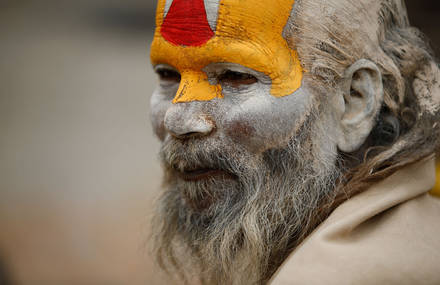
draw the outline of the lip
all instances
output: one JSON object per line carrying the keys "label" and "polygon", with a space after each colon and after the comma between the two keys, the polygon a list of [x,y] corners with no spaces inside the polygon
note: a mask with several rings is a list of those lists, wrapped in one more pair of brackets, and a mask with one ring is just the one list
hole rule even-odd
{"label": "lip", "polygon": [[198,168],[198,169],[179,171],[177,172],[180,178],[181,178],[186,181],[199,181],[214,178],[234,179],[237,177],[236,176],[226,171],[220,169],[202,168]]}

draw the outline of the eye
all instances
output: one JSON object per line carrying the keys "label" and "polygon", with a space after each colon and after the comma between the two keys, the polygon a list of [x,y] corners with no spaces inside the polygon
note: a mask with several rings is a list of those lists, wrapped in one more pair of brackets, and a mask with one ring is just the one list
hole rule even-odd
{"label": "eye", "polygon": [[180,73],[174,70],[166,68],[158,68],[156,71],[161,81],[165,81],[175,83],[179,83],[181,79],[181,77]]}
{"label": "eye", "polygon": [[228,85],[234,88],[237,88],[243,85],[250,85],[255,83],[259,80],[256,77],[250,74],[228,70],[222,74],[218,77],[219,83],[222,84]]}

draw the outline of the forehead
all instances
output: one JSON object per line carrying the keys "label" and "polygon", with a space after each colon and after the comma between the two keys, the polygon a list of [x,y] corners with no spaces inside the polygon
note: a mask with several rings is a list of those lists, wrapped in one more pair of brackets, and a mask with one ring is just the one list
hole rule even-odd
{"label": "forehead", "polygon": [[[202,44],[214,36],[221,37],[229,37],[250,40],[267,40],[275,34],[281,35],[294,4],[294,0],[273,0],[269,2],[262,0],[161,0],[158,5],[157,26],[161,28],[161,34],[171,41],[177,44],[183,44],[187,46],[197,46]],[[187,41],[183,40],[183,35],[187,36]]]}
{"label": "forehead", "polygon": [[296,52],[290,48],[283,36],[283,32],[293,8],[294,0],[275,0],[271,1],[251,0],[159,0],[156,21],[157,27],[151,51],[151,57],[153,64],[165,63],[175,67],[181,72],[188,70],[200,70],[213,62],[225,62],[239,64],[265,74],[272,79],[272,96],[286,96],[298,89],[301,83],[302,70]]}

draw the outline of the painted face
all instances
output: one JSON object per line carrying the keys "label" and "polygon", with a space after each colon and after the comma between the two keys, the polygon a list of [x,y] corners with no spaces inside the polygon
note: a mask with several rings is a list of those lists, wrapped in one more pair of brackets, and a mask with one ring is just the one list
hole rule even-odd
{"label": "painted face", "polygon": [[[262,267],[258,259],[269,254],[257,252],[243,253],[248,257],[243,264],[232,262],[230,267],[240,268],[240,275],[234,275],[217,265],[216,261],[226,259],[210,252],[222,252],[229,258],[242,255],[236,253],[241,244],[256,244],[242,239],[242,235],[255,238],[255,232],[247,234],[249,221],[260,221],[266,238],[273,231],[266,226],[273,225],[274,233],[279,231],[279,221],[289,221],[288,229],[296,234],[304,224],[298,214],[308,217],[313,206],[309,200],[318,201],[309,192],[313,185],[320,187],[330,184],[322,180],[333,176],[322,174],[329,169],[321,167],[336,157],[335,152],[324,150],[319,143],[331,144],[326,135],[328,128],[314,128],[315,116],[321,118],[312,96],[318,88],[307,73],[303,73],[296,52],[289,48],[283,34],[295,0],[171,0],[159,0],[157,28],[151,52],[151,59],[161,82],[151,98],[151,111],[154,130],[162,141],[161,156],[165,174],[165,189],[161,207],[167,212],[159,217],[163,222],[161,234],[165,243],[158,247],[169,255],[175,240],[182,241],[196,252],[203,252],[202,263],[220,270],[205,279],[210,281],[212,276],[226,276],[235,282],[224,281],[218,284],[261,283],[262,278],[257,271]],[[289,209],[282,218],[264,219],[269,208]],[[233,255],[219,249],[220,245],[234,250]],[[243,276],[242,268],[256,269]],[[185,266],[192,260],[183,255]],[[268,243],[258,248],[269,250]],[[306,126],[303,132],[299,132],[301,126]],[[311,193],[323,193],[317,189]],[[174,234],[169,229],[178,229]],[[320,138],[312,141],[312,136]]]}
{"label": "painted face", "polygon": [[158,5],[157,18],[157,28],[151,52],[151,59],[153,64],[167,64],[174,67],[182,75],[182,81],[173,103],[196,101],[204,101],[223,97],[221,85],[217,82],[209,82],[207,73],[204,69],[212,63],[224,62],[237,64],[251,69],[266,75],[271,79],[271,95],[278,97],[289,95],[298,89],[301,85],[302,71],[296,52],[289,48],[282,34],[295,0],[278,0],[269,6],[264,1],[252,0],[239,1],[235,0],[201,0],[160,0]]}
{"label": "painted face", "polygon": [[197,136],[212,139],[227,139],[245,146],[254,152],[261,152],[267,149],[286,144],[300,125],[311,105],[311,101],[306,88],[307,84],[296,51],[290,48],[283,36],[283,32],[293,8],[294,0],[278,0],[271,2],[256,0],[159,0],[157,14],[157,28],[151,50],[151,60],[160,78],[160,84],[153,95],[151,101],[153,127],[161,141],[169,136],[181,139]]}

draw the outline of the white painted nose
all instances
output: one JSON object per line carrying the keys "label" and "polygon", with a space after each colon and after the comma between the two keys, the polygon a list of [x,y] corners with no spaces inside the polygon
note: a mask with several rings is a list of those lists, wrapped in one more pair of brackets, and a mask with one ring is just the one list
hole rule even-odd
{"label": "white painted nose", "polygon": [[166,112],[165,118],[165,127],[168,132],[173,136],[180,139],[186,139],[192,137],[201,137],[206,136],[212,133],[215,129],[215,124],[211,117],[205,114],[202,114],[198,112],[192,112],[190,109],[177,107],[179,105],[175,105]]}

